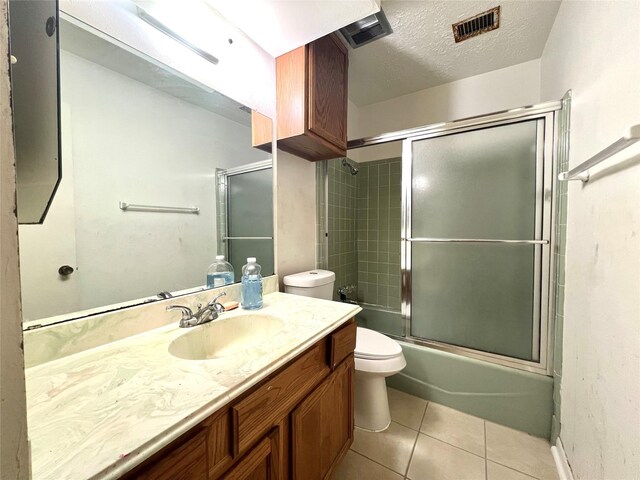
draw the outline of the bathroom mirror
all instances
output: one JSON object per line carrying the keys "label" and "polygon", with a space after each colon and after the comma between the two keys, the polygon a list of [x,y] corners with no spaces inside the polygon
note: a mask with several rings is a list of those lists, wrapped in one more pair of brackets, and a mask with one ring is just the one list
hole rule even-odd
{"label": "bathroom mirror", "polygon": [[[257,256],[265,275],[273,274],[272,174],[270,153],[251,147],[251,109],[215,91],[61,12],[60,16],[61,180],[43,223],[19,226],[23,314],[25,328],[37,324],[49,324],[75,317],[205,289],[207,268],[220,253],[232,261],[237,277],[248,255]],[[250,224],[239,229],[230,223],[239,216]],[[251,231],[251,218],[260,219],[259,232]]]}

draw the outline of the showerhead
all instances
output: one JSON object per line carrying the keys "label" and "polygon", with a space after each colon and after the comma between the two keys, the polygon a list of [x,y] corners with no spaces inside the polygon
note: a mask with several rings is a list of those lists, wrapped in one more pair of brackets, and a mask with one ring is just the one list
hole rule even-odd
{"label": "showerhead", "polygon": [[346,158],[343,158],[342,162],[342,166],[348,167],[350,171],[351,175],[356,175],[358,172],[358,168],[353,166],[352,164],[348,162]]}

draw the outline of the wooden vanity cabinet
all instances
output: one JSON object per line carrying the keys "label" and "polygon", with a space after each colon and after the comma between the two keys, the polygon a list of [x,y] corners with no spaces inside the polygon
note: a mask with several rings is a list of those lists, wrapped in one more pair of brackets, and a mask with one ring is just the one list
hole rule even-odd
{"label": "wooden vanity cabinet", "polygon": [[276,91],[278,148],[311,161],[316,161],[346,156],[347,134],[348,50],[335,33],[331,34],[276,58]]}
{"label": "wooden vanity cabinet", "polygon": [[310,480],[331,478],[332,472],[353,441],[354,417],[354,357],[356,325],[352,319],[298,356],[286,365],[194,428],[123,477],[127,479],[164,480],[213,480],[222,479],[245,480]]}

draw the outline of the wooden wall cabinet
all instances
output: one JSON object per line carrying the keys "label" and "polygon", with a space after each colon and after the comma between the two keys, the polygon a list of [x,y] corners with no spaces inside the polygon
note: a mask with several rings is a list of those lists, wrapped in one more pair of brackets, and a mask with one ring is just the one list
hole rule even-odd
{"label": "wooden wall cabinet", "polygon": [[272,149],[273,129],[272,119],[254,110],[252,110],[251,118],[252,132],[252,147],[271,153]]}
{"label": "wooden wall cabinet", "polygon": [[311,161],[316,161],[346,156],[347,132],[348,51],[336,34],[331,34],[276,58],[277,141],[278,148]]}
{"label": "wooden wall cabinet", "polygon": [[353,319],[301,354],[282,368],[153,456],[122,478],[152,480],[290,480],[322,480],[330,478],[333,471],[352,443],[354,426],[354,357],[356,325]]}

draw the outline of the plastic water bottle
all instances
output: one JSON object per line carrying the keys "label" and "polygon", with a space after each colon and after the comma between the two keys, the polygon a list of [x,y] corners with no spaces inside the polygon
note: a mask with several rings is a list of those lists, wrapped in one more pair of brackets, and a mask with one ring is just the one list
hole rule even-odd
{"label": "plastic water bottle", "polygon": [[234,283],[234,271],[233,267],[230,263],[225,261],[224,255],[216,255],[216,261],[209,266],[207,273],[207,288],[213,288],[220,287],[225,285]]}
{"label": "plastic water bottle", "polygon": [[262,279],[261,273],[261,266],[256,263],[256,257],[249,257],[247,260],[247,264],[242,267],[242,280],[241,303],[242,308],[250,310],[260,309],[263,304]]}

